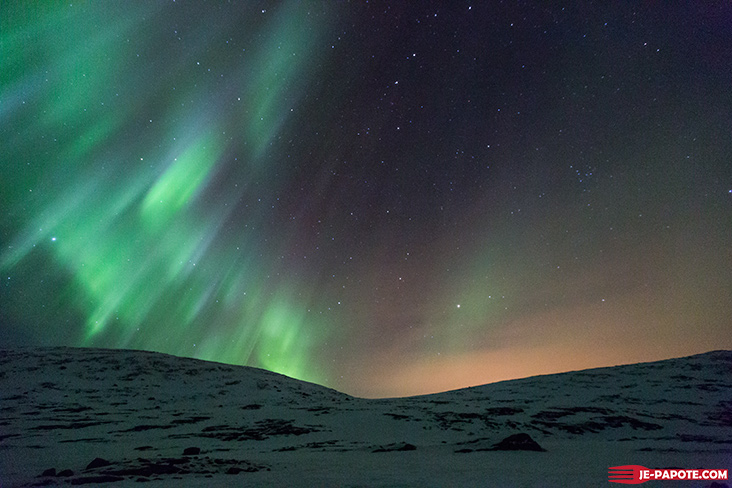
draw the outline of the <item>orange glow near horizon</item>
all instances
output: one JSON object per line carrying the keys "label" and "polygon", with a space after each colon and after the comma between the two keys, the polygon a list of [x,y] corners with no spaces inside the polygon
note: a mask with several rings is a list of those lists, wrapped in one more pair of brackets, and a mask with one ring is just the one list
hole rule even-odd
{"label": "orange glow near horizon", "polygon": [[457,350],[427,357],[409,356],[407,343],[395,344],[375,361],[379,366],[373,370],[363,371],[363,376],[355,378],[355,387],[346,393],[372,398],[383,397],[399,397],[434,393],[525,377],[642,362],[648,362],[702,353],[717,349],[732,349],[732,340],[720,343],[713,334],[687,333],[682,343],[677,336],[664,333],[669,330],[680,330],[683,324],[697,324],[699,332],[709,325],[707,312],[700,312],[695,315],[657,301],[652,295],[638,293],[616,297],[615,303],[571,307],[538,313],[517,319],[499,335],[495,336],[500,347],[483,346],[471,351]]}
{"label": "orange glow near horizon", "polygon": [[525,349],[513,348],[496,351],[481,351],[417,362],[396,370],[385,368],[377,374],[365,377],[358,390],[348,393],[368,398],[382,398],[412,396],[436,393],[498,382],[535,376],[660,360],[706,352],[707,350],[678,354],[665,354],[659,351],[644,356],[638,350],[629,351],[606,349],[591,351],[560,345],[553,345]]}

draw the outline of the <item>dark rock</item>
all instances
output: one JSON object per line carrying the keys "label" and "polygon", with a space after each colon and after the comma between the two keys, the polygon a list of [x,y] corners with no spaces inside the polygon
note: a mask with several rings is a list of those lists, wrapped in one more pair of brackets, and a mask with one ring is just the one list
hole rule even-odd
{"label": "dark rock", "polygon": [[118,476],[106,475],[101,475],[97,476],[90,476],[71,479],[71,485],[77,485],[94,484],[105,483],[123,481],[126,479]]}
{"label": "dark rock", "polygon": [[201,450],[199,447],[189,447],[184,449],[183,454],[184,455],[196,455],[200,454]]}
{"label": "dark rock", "polygon": [[527,434],[525,433],[520,433],[509,436],[493,446],[492,450],[511,451],[538,451],[542,452],[546,451]]}
{"label": "dark rock", "polygon": [[86,469],[88,470],[97,468],[102,467],[110,466],[112,463],[102,458],[97,457],[91,462],[87,465]]}
{"label": "dark rock", "polygon": [[136,476],[149,478],[158,475],[183,474],[183,470],[172,464],[162,462],[160,463],[145,463],[140,466],[106,471],[110,474],[117,476]]}
{"label": "dark rock", "polygon": [[413,451],[417,449],[415,445],[408,443],[393,443],[395,444],[390,444],[386,446],[383,446],[372,451],[374,453],[390,452],[409,451]]}
{"label": "dark rock", "polygon": [[394,419],[395,420],[411,420],[410,416],[400,414],[392,413],[385,413],[382,415],[388,416]]}
{"label": "dark rock", "polygon": [[42,476],[52,476],[50,477],[56,476],[56,469],[54,468],[50,468],[43,471]]}
{"label": "dark rock", "polygon": [[227,442],[231,441],[254,440],[260,441],[267,439],[271,436],[276,436],[293,435],[297,436],[314,432],[318,432],[321,426],[312,426],[302,427],[295,425],[293,420],[275,419],[265,419],[256,422],[252,427],[244,430],[240,430],[236,428],[225,425],[208,426],[202,429],[200,436],[218,439]]}
{"label": "dark rock", "polygon": [[234,466],[231,467],[226,470],[226,474],[235,475],[244,472],[256,472],[261,470],[266,467],[259,465],[253,464],[243,460],[244,465]]}
{"label": "dark rock", "polygon": [[56,475],[59,477],[69,477],[74,475],[73,471],[69,469],[64,469],[66,470],[63,470]]}
{"label": "dark rock", "polygon": [[176,424],[159,425],[154,425],[144,424],[142,425],[138,425],[127,429],[116,431],[112,431],[113,433],[117,433],[138,432],[152,430],[161,430],[170,429],[176,427]]}
{"label": "dark rock", "polygon": [[148,477],[155,475],[174,474],[180,473],[181,469],[171,464],[159,463],[153,463],[155,464],[148,465],[138,470],[139,471],[134,474],[143,476]]}
{"label": "dark rock", "polygon": [[486,409],[485,414],[491,416],[508,416],[524,412],[523,408],[507,407],[494,407]]}
{"label": "dark rock", "polygon": [[608,426],[612,428],[618,428],[627,425],[634,429],[649,430],[658,430],[664,428],[661,425],[642,421],[628,416],[606,416],[602,418]]}
{"label": "dark rock", "polygon": [[48,430],[74,430],[79,429],[106,424],[111,422],[104,421],[106,422],[73,422],[65,424],[55,424],[39,425],[29,428],[29,430],[39,430],[43,431]]}
{"label": "dark rock", "polygon": [[211,419],[207,416],[193,416],[189,418],[174,419],[170,424],[176,425],[180,425],[200,423],[200,422]]}

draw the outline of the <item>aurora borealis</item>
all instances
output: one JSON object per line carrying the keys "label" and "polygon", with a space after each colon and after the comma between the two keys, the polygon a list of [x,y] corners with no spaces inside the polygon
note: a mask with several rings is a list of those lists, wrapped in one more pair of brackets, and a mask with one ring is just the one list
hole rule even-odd
{"label": "aurora borealis", "polygon": [[732,6],[725,4],[552,6],[490,2],[391,2],[141,1],[15,2],[0,10],[0,346],[59,345],[142,349],[269,369],[357,395],[390,396],[432,392],[523,376],[670,357],[732,347]]}

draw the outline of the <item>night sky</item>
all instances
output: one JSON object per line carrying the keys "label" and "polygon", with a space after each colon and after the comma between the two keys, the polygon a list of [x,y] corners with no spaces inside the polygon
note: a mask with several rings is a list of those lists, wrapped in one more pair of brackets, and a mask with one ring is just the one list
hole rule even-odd
{"label": "night sky", "polygon": [[5,2],[0,16],[0,347],[55,345],[143,349],[265,368],[362,396],[398,396],[439,391],[523,376],[679,356],[732,346],[732,6],[727,2],[577,2],[565,7],[549,2],[138,1]]}

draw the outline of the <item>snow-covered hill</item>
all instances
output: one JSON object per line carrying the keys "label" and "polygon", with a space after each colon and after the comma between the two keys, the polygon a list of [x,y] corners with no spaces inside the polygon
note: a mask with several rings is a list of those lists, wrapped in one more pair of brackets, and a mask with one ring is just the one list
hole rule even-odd
{"label": "snow-covered hill", "polygon": [[[361,399],[263,370],[138,351],[61,348],[0,350],[0,483],[1,487],[75,485],[123,487],[145,482],[145,486],[405,486],[557,487],[618,486],[608,483],[608,466],[635,464],[653,468],[699,468],[732,469],[732,351],[719,351],[671,360],[534,377],[424,396],[379,400]],[[712,482],[669,481],[674,486],[712,487]]]}

